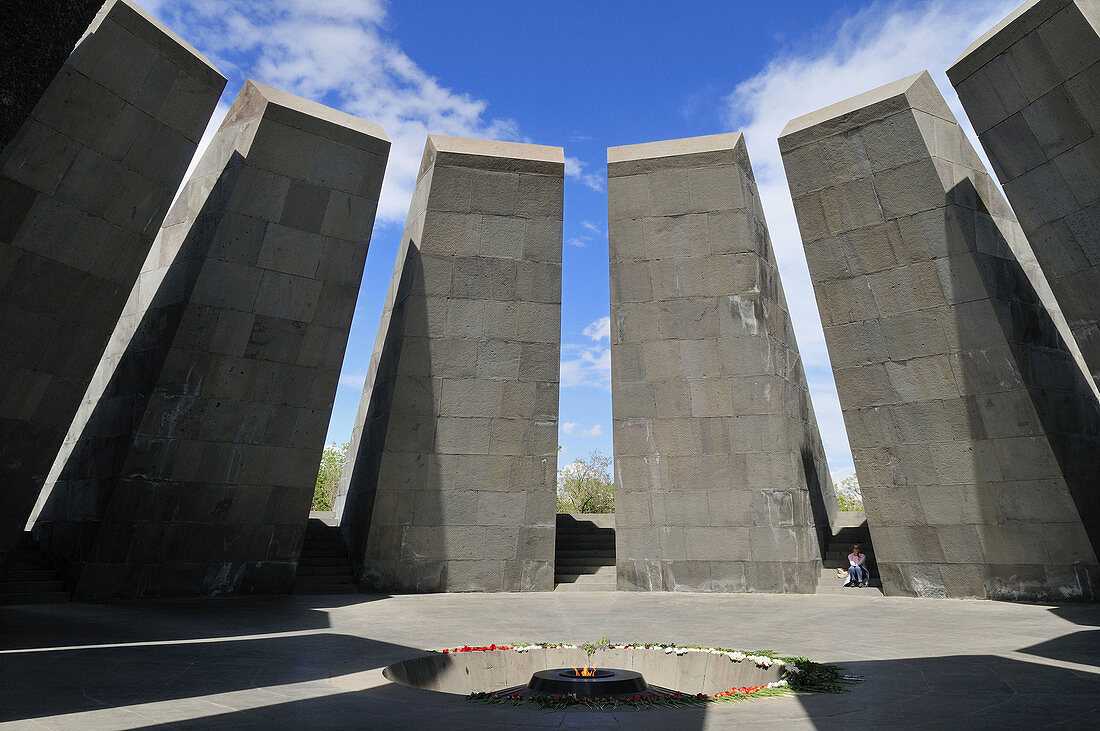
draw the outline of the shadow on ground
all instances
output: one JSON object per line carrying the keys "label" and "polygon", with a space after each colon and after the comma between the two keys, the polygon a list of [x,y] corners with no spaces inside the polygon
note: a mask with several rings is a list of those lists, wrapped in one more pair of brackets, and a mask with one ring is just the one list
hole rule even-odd
{"label": "shadow on ground", "polygon": [[852,686],[852,692],[833,695],[815,694],[797,696],[804,710],[818,729],[888,728],[1018,728],[1023,724],[1039,728],[1061,724],[1082,729],[1100,718],[1100,675],[990,655],[956,655],[952,656],[844,663],[847,671],[866,679]]}
{"label": "shadow on ground", "polygon": [[[46,605],[0,606],[0,652],[15,650],[39,650],[55,647],[143,642],[163,642],[325,629],[331,627],[326,610],[385,599],[388,595],[346,595],[307,597],[234,597],[155,601],[139,601],[108,604],[79,603]],[[71,610],[77,605],[82,610],[78,613]]]}
{"label": "shadow on ground", "polygon": [[[352,673],[384,665],[422,652],[412,648],[344,634],[324,633],[253,639],[236,639],[55,650],[9,654],[3,657],[3,701],[0,707],[0,722],[30,719],[186,699],[197,699],[240,690],[266,689],[265,697],[257,701],[277,701],[280,687],[330,678],[335,657],[342,659],[341,672]],[[40,680],[44,678],[52,679],[46,687]]]}

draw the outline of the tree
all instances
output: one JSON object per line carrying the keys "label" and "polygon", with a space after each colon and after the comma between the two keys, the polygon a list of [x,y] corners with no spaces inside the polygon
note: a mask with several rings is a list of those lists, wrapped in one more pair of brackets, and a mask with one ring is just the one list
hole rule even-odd
{"label": "tree", "polygon": [[611,459],[603,455],[597,450],[593,450],[586,459],[578,459],[558,471],[557,480],[557,504],[559,513],[614,513],[614,483],[610,473]]}
{"label": "tree", "polygon": [[836,484],[835,489],[836,496],[839,508],[844,511],[864,511],[863,501],[857,476],[853,474]]}
{"label": "tree", "polygon": [[311,510],[316,511],[329,511],[333,509],[338,488],[347,457],[349,442],[341,445],[326,445],[323,452],[319,468]]}

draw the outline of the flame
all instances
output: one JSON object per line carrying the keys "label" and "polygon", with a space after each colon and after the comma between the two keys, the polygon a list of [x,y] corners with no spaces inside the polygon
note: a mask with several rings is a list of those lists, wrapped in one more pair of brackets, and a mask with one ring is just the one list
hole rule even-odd
{"label": "flame", "polygon": [[576,675],[580,677],[594,677],[596,673],[594,668],[586,666],[584,668],[580,668],[574,667],[573,669]]}

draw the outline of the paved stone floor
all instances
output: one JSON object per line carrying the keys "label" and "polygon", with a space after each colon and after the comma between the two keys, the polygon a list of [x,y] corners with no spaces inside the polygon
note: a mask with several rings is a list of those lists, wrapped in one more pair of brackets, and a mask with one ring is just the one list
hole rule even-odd
{"label": "paved stone floor", "polygon": [[[723,728],[743,724],[781,728],[939,728],[1100,727],[1100,605],[1043,606],[971,601],[834,596],[548,593],[536,594],[236,598],[108,605],[82,603],[0,608],[0,725],[15,728],[137,728],[164,724],[186,728],[474,728],[521,727]],[[469,704],[460,697],[399,687],[382,678],[380,668],[424,648],[521,640],[585,641],[605,635],[615,640],[692,642],[748,649],[773,649],[838,663],[867,679],[844,695],[815,695],[656,711],[542,711],[536,708]]]}

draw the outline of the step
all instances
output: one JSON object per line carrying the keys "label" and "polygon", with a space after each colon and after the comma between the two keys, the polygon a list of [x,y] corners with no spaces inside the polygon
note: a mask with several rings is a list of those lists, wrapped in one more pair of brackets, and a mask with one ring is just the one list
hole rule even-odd
{"label": "step", "polygon": [[598,591],[615,592],[617,588],[615,583],[609,583],[603,582],[601,583],[560,583],[556,585],[554,591],[559,592],[585,592]]}
{"label": "step", "polygon": [[555,551],[570,550],[589,550],[612,551],[616,551],[616,546],[614,542],[605,542],[601,541],[597,542],[565,541],[559,541],[555,543]]}
{"label": "step", "polygon": [[20,594],[0,595],[0,605],[11,605],[32,604],[51,603],[70,602],[70,595],[68,592],[60,591],[58,592],[52,592]]}
{"label": "step", "polygon": [[558,524],[555,528],[557,534],[562,535],[567,534],[571,535],[578,534],[614,535],[615,531],[615,527],[600,527],[592,525],[582,525],[578,524],[570,525],[566,525]]}
{"label": "step", "polygon": [[10,553],[8,560],[10,565],[15,565],[27,562],[34,564],[44,563],[46,559],[38,548],[29,549],[23,548],[17,548]]}
{"label": "step", "polygon": [[574,582],[580,580],[588,580],[607,579],[614,580],[617,574],[616,567],[612,566],[603,566],[593,569],[589,567],[581,567],[589,570],[572,570],[564,568],[559,568],[555,573],[555,580],[559,582],[564,581]]}
{"label": "step", "polygon": [[345,563],[322,566],[304,566],[299,563],[295,576],[303,576],[307,575],[311,576],[338,575],[342,575],[349,574],[351,570],[347,563]]}
{"label": "step", "polygon": [[838,584],[831,585],[819,585],[816,591],[817,595],[852,595],[868,597],[880,597],[884,596],[881,588],[873,585],[867,587],[857,588],[844,587]]}
{"label": "step", "polygon": [[292,593],[299,595],[318,595],[341,594],[351,594],[358,593],[358,589],[357,585],[353,583],[347,584],[335,584],[295,586]]}
{"label": "step", "polygon": [[313,567],[347,566],[349,560],[347,556],[337,557],[323,557],[301,556],[298,561],[298,567],[300,568],[304,566]]}
{"label": "step", "polygon": [[[823,569],[819,579],[819,586],[828,585],[833,585],[842,586],[844,579],[837,576],[834,569]],[[869,581],[869,585],[875,587],[881,587],[881,582],[877,575],[872,572],[871,577]]]}
{"label": "step", "polygon": [[317,537],[307,536],[303,543],[303,550],[316,548],[325,549],[337,548],[346,549],[345,543],[342,538],[338,536],[334,538],[325,537],[319,538]]}
{"label": "step", "polygon": [[54,579],[43,581],[8,581],[0,582],[0,595],[27,594],[34,594],[60,592],[63,591],[63,582],[59,580]]}
{"label": "step", "polygon": [[57,579],[57,574],[53,569],[45,568],[27,568],[15,567],[3,573],[0,577],[0,582],[9,581],[45,581]]}
{"label": "step", "polygon": [[579,556],[575,555],[569,556],[563,556],[559,554],[555,559],[557,565],[574,566],[594,566],[615,565],[615,557],[613,554],[609,556]]}
{"label": "step", "polygon": [[555,576],[572,575],[589,575],[605,573],[609,571],[614,571],[615,565],[607,565],[594,566],[578,565],[561,565],[555,567]]}
{"label": "step", "polygon": [[338,548],[315,548],[306,546],[302,552],[301,557],[306,558],[347,558],[347,549],[342,546]]}
{"label": "step", "polygon": [[609,557],[614,558],[616,554],[614,547],[588,548],[583,548],[570,547],[566,548],[557,548],[555,552],[559,558],[566,556],[589,557]]}
{"label": "step", "polygon": [[555,576],[555,584],[595,584],[616,583],[617,579],[615,575],[566,574],[565,574]]}
{"label": "step", "polygon": [[37,551],[39,548],[38,544],[31,533],[25,531],[19,535],[15,548],[18,549],[28,549]]}
{"label": "step", "polygon": [[350,583],[354,585],[355,579],[349,570],[345,574],[336,576],[334,575],[303,575],[299,574],[295,576],[295,585],[341,585]]}

